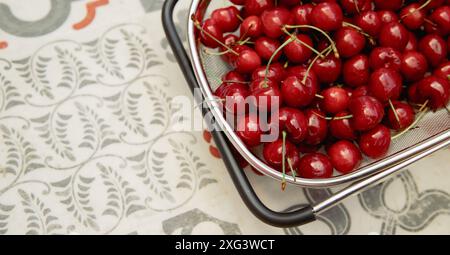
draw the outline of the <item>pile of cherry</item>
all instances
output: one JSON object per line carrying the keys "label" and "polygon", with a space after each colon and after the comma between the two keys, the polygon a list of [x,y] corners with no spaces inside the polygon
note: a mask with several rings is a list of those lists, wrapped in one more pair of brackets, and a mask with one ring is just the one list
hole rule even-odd
{"label": "pile of cherry", "polygon": [[[225,110],[233,112],[251,95],[257,99],[252,101],[260,114],[265,112],[270,116],[274,103],[279,115],[270,121],[281,129],[279,140],[263,144],[262,159],[269,165],[285,174],[307,178],[330,178],[334,169],[343,174],[353,171],[361,164],[363,154],[374,159],[382,157],[387,153],[392,140],[404,134],[416,125],[426,112],[447,108],[450,90],[450,63],[448,59],[450,48],[450,0],[411,1],[405,0],[314,0],[310,1],[288,0],[230,0],[234,5],[213,11],[210,17],[201,22],[193,16],[202,44],[217,51],[205,50],[207,54],[215,54],[234,68],[222,77],[222,85],[214,92],[226,105]],[[251,112],[237,115],[236,133],[249,148],[260,146],[263,129]]]}

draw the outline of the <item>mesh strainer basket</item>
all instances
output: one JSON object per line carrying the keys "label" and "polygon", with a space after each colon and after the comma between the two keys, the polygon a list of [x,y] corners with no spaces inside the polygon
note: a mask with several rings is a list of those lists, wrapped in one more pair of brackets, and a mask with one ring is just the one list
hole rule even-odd
{"label": "mesh strainer basket", "polygon": [[[450,144],[450,116],[445,110],[429,113],[420,121],[419,127],[411,130],[399,138],[394,140],[387,155],[383,158],[375,161],[366,159],[359,169],[349,174],[326,179],[307,179],[284,176],[287,182],[301,187],[316,188],[322,188],[347,185],[323,202],[290,212],[275,212],[265,206],[255,194],[244,173],[233,157],[232,146],[256,169],[265,175],[282,181],[283,175],[263,162],[249,150],[234,132],[223,116],[221,105],[214,99],[213,92],[220,84],[218,78],[231,69],[219,57],[208,54],[204,54],[203,47],[198,41],[198,33],[191,18],[187,21],[188,29],[189,57],[176,31],[172,16],[174,7],[179,0],[166,0],[163,10],[163,25],[171,46],[191,90],[200,89],[208,108],[204,113],[211,112],[215,119],[221,131],[213,131],[213,136],[235,185],[248,208],[259,218],[266,223],[276,226],[285,227],[303,224],[314,220],[316,214],[321,212],[338,203],[345,198],[381,181],[386,177],[401,170],[406,166]],[[212,10],[229,5],[226,1],[192,0],[189,17],[193,15],[199,19],[207,17]],[[212,126],[212,130],[220,130],[217,128]]]}

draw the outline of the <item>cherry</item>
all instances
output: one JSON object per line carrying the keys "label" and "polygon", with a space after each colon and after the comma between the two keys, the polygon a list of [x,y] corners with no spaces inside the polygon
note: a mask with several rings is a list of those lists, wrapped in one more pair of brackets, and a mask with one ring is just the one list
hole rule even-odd
{"label": "cherry", "polygon": [[406,45],[404,50],[406,51],[410,51],[411,50],[416,51],[418,48],[418,44],[416,36],[411,32],[409,32],[409,36],[407,45]]}
{"label": "cherry", "polygon": [[387,10],[394,11],[398,10],[402,7],[403,3],[404,0],[374,0],[375,5],[376,9],[383,10]]}
{"label": "cherry", "polygon": [[361,152],[353,143],[346,140],[340,140],[329,147],[327,151],[329,157],[331,162],[335,169],[341,173],[345,174],[349,173],[353,171],[360,165],[362,158]]}
{"label": "cherry", "polygon": [[397,17],[396,13],[395,13],[391,11],[385,10],[381,10],[383,11],[378,11],[377,13],[382,23],[385,24],[393,22],[397,22],[398,21],[398,17]]}
{"label": "cherry", "polygon": [[246,0],[244,6],[245,10],[247,15],[252,16],[254,15],[257,16],[261,15],[264,11],[270,9],[274,7],[274,1],[272,0]]}
{"label": "cherry", "polygon": [[354,89],[352,92],[351,98],[354,98],[362,96],[366,96],[370,95],[370,91],[368,86],[362,85],[364,86],[360,86]]}
{"label": "cherry", "polygon": [[329,126],[329,130],[332,136],[339,139],[343,139],[352,140],[356,139],[356,135],[355,132],[351,126],[350,121],[348,118],[342,118],[350,115],[350,113],[346,111],[343,111],[336,114],[334,119],[330,121]]}
{"label": "cherry", "polygon": [[321,92],[321,94],[323,97],[320,104],[321,109],[328,113],[333,113],[331,114],[337,113],[346,109],[347,109],[350,100],[350,96],[349,96],[347,91],[346,90],[339,87],[331,87]]}
{"label": "cherry", "polygon": [[409,39],[409,35],[408,31],[403,25],[398,22],[391,22],[386,24],[382,25],[379,36],[379,42],[381,46],[387,47],[391,47],[397,50],[402,51],[403,51]]}
{"label": "cherry", "polygon": [[261,66],[261,59],[258,54],[254,50],[250,49],[246,49],[239,53],[239,55],[235,63],[236,71],[237,71],[244,74],[251,73],[257,68]]}
{"label": "cherry", "polygon": [[407,95],[408,93],[408,101],[411,103],[419,104],[423,103],[421,96],[418,92],[418,83],[415,83],[411,85],[408,87]]}
{"label": "cherry", "polygon": [[[297,39],[291,42],[283,49],[284,53],[288,59],[290,61],[294,63],[299,64],[306,62],[311,56],[312,52],[310,48],[313,47],[313,43],[310,37],[304,34],[299,34],[295,36]],[[291,38],[289,35],[286,39],[286,40],[290,40]],[[309,47],[305,46],[305,44],[309,46],[311,47]]]}
{"label": "cherry", "polygon": [[354,130],[359,131],[365,131],[369,130],[373,128],[381,122],[384,115],[384,111],[383,106],[376,98],[369,96],[359,96],[361,97],[351,98],[349,106],[349,110],[353,117],[351,120],[351,124]]}
{"label": "cherry", "polygon": [[365,45],[366,41],[364,35],[352,28],[348,27],[342,27],[336,31],[334,38],[336,45],[340,55],[347,58],[351,57],[361,52]]}
{"label": "cherry", "polygon": [[247,115],[239,117],[238,118],[236,128],[236,133],[241,140],[249,147],[253,147],[257,146],[261,144],[261,138],[263,134],[258,120],[258,116],[256,115]]}
{"label": "cherry", "polygon": [[[286,76],[286,72],[282,65],[281,64],[277,62],[269,66],[269,68],[267,74],[267,78],[277,83],[279,83],[283,80],[284,80]],[[252,76],[252,80],[257,80],[262,78],[266,78],[266,66],[262,66],[254,70]]]}
{"label": "cherry", "polygon": [[408,29],[413,30],[417,29],[421,27],[424,21],[426,13],[421,9],[420,10],[420,5],[416,3],[413,3],[403,8],[399,14],[401,18],[403,23]]}
{"label": "cherry", "polygon": [[293,108],[286,107],[282,107],[279,111],[278,116],[278,121],[277,123],[280,131],[286,131],[288,135],[290,141],[297,144],[301,142],[305,139],[307,132],[307,120],[304,114],[300,110]]}
{"label": "cherry", "polygon": [[211,18],[223,32],[233,32],[239,27],[240,23],[239,17],[240,11],[234,6],[228,6],[230,7],[222,8],[218,9],[212,12],[211,17]]}
{"label": "cherry", "polygon": [[236,5],[244,5],[246,1],[247,0],[231,0],[229,1]]}
{"label": "cherry", "polygon": [[424,76],[427,71],[428,67],[428,64],[426,58],[420,53],[416,51],[408,51],[403,54],[401,62],[401,72],[403,76],[404,77],[409,81],[416,81],[420,79]]}
{"label": "cherry", "polygon": [[369,87],[371,95],[372,95],[379,100],[384,103],[388,102],[390,100],[395,100],[399,98],[402,90],[402,76],[396,71],[390,68],[380,68],[373,72],[370,79]]}
{"label": "cherry", "polygon": [[[429,10],[434,9],[438,7],[443,5],[446,0],[433,0],[428,3],[427,4],[424,8],[425,10]],[[421,5],[426,3],[429,0],[419,0],[419,2]],[[448,5],[448,0],[447,3]]]}
{"label": "cherry", "polygon": [[298,173],[300,177],[304,178],[313,179],[324,178],[328,178],[332,177],[333,173],[333,167],[328,157],[321,153],[311,153],[302,157],[299,163],[299,168]]}
{"label": "cherry", "polygon": [[403,102],[398,101],[394,101],[396,102],[393,102],[393,107],[395,110],[395,114],[393,109],[389,107],[387,114],[387,122],[390,128],[391,128],[398,131],[402,130],[410,126],[414,121],[415,117],[415,113],[412,107],[408,104]]}
{"label": "cherry", "polygon": [[[282,171],[283,151],[283,139],[279,139],[275,141],[270,143],[265,143],[263,149],[263,156],[266,162],[272,167],[279,171]],[[285,172],[290,173],[290,168],[289,166],[290,164],[295,171],[299,166],[300,158],[299,153],[297,149],[293,144],[288,141],[285,141],[285,163],[287,167]]]}
{"label": "cherry", "polygon": [[206,47],[212,48],[216,48],[220,46],[220,45],[217,41],[217,40],[221,42],[224,40],[223,33],[217,25],[212,19],[209,19],[205,20],[201,27],[201,31],[200,35],[201,41]]}
{"label": "cherry", "polygon": [[430,34],[425,36],[419,41],[419,48],[420,52],[424,54],[428,61],[431,66],[435,67],[439,65],[440,63],[444,61],[447,55],[447,47],[446,42],[439,36],[434,34]]}
{"label": "cherry", "polygon": [[263,31],[265,35],[271,38],[275,39],[279,37],[284,34],[281,28],[285,25],[292,25],[294,18],[289,10],[285,8],[281,7],[270,9],[263,12],[261,16],[261,20],[263,25]]}
{"label": "cherry", "polygon": [[246,18],[245,18],[242,23],[240,29],[240,33],[241,37],[245,37],[256,38],[262,35],[263,34],[262,23],[261,19],[257,16],[250,16]]}
{"label": "cherry", "polygon": [[385,126],[380,124],[374,128],[362,134],[359,139],[359,147],[364,154],[371,158],[376,159],[381,157],[385,155],[389,149],[391,141],[391,136],[389,128]]}
{"label": "cherry", "polygon": [[343,77],[345,84],[351,87],[356,87],[364,85],[368,82],[370,76],[369,69],[369,61],[366,55],[361,54],[351,58],[344,63],[343,68]]}
{"label": "cherry", "polygon": [[443,37],[447,36],[450,32],[450,6],[446,5],[444,5],[434,10],[432,14],[431,14],[429,18],[434,24],[435,29],[438,31],[439,35],[443,36]]}
{"label": "cherry", "polygon": [[318,58],[314,63],[312,67],[312,69],[317,76],[319,82],[324,83],[326,84],[335,82],[338,78],[341,73],[342,64],[340,59],[335,57],[334,55],[329,55],[323,59],[322,58]]}
{"label": "cherry", "polygon": [[372,50],[369,57],[369,62],[372,69],[387,68],[391,68],[395,70],[400,70],[401,66],[401,53],[394,49],[390,47],[377,47]]}
{"label": "cherry", "polygon": [[338,4],[334,2],[323,2],[316,5],[313,9],[311,13],[311,21],[312,25],[323,30],[328,31],[332,31],[336,30],[342,26],[343,16],[342,10]]}
{"label": "cherry", "polygon": [[324,113],[319,110],[315,109],[307,109],[305,112],[306,120],[307,118],[307,123],[308,131],[305,139],[305,143],[309,145],[318,145],[326,139],[328,127],[327,125],[327,121],[324,117]]}
{"label": "cherry", "polygon": [[368,34],[374,37],[378,35],[382,25],[382,23],[381,19],[377,13],[373,11],[367,11],[362,13],[355,18],[355,24]]}
{"label": "cherry", "polygon": [[222,81],[225,82],[246,83],[247,82],[246,78],[241,74],[235,71],[229,71],[222,77]]}
{"label": "cherry", "polygon": [[226,54],[221,55],[222,59],[228,63],[232,64],[232,60],[233,60],[237,57],[231,52],[229,52],[229,49],[232,48],[238,43],[239,39],[236,35],[230,34],[229,34],[225,36],[223,42],[224,45],[220,45],[219,48],[221,53],[222,52]]}
{"label": "cherry", "polygon": [[307,68],[303,66],[291,66],[286,69],[287,77],[291,76],[295,76],[299,78],[300,79],[304,79],[304,78],[306,75],[308,80],[309,78],[313,84],[318,84],[318,80],[317,76],[313,71],[307,72]]}
{"label": "cherry", "polygon": [[312,11],[313,7],[313,5],[311,4],[304,4],[293,8],[292,11],[292,13],[294,17],[294,23],[297,25],[309,25],[310,23],[310,15]]}
{"label": "cherry", "polygon": [[439,66],[439,67],[434,70],[434,75],[443,79],[449,80],[450,82],[450,61],[447,61]]}
{"label": "cherry", "polygon": [[282,83],[281,88],[281,92],[283,96],[285,102],[288,106],[295,107],[304,107],[310,104],[314,99],[315,95],[318,91],[318,86],[317,82],[309,77],[306,78],[305,83],[303,83],[303,78],[295,76],[288,76]]}
{"label": "cherry", "polygon": [[274,108],[278,108],[282,103],[283,98],[281,94],[277,83],[272,80],[268,79],[260,79],[252,81],[250,90],[251,94],[254,98],[251,102],[259,111],[266,112],[270,112]]}
{"label": "cherry", "polygon": [[[275,52],[280,46],[280,44],[278,40],[273,39],[266,37],[259,37],[255,42],[255,49],[258,54],[263,60],[267,61],[272,57]],[[273,61],[277,61],[281,56],[281,52],[280,52],[273,57]]]}
{"label": "cherry", "polygon": [[340,3],[342,6],[342,7],[346,13],[351,15],[370,10],[372,6],[372,1],[370,0],[341,0]]}
{"label": "cherry", "polygon": [[[240,83],[222,83],[215,92],[216,96],[222,99],[226,100],[224,104],[226,110],[234,114],[241,114],[245,113],[245,104],[245,100],[250,93],[247,85]],[[238,112],[241,108],[244,112]]]}
{"label": "cherry", "polygon": [[421,100],[423,101],[428,100],[428,104],[432,109],[436,110],[441,108],[446,107],[449,101],[450,87],[448,80],[443,79],[432,75],[421,80],[418,84],[417,90],[419,91]]}

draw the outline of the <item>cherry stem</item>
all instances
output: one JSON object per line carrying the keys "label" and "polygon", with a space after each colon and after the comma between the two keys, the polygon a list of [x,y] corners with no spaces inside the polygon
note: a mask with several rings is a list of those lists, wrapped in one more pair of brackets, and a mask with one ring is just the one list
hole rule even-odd
{"label": "cherry stem", "polygon": [[289,159],[287,159],[288,164],[292,174],[292,176],[294,180],[295,183],[296,181],[296,174],[292,166],[291,160]]}
{"label": "cherry stem", "polygon": [[276,55],[285,47],[293,41],[293,39],[292,37],[287,40],[278,48],[275,51],[270,58],[267,64],[265,71],[265,77],[264,81],[263,88],[267,88],[269,86],[267,85],[269,70],[270,66]]}
{"label": "cherry stem", "polygon": [[372,45],[375,45],[376,43],[373,37],[365,32],[361,27],[360,29],[360,27],[348,22],[342,22],[343,26],[349,27],[353,28],[366,37],[367,37]]}
{"label": "cherry stem", "polygon": [[397,121],[399,125],[400,126],[401,126],[400,119],[397,112],[396,111],[396,110],[391,100],[389,98],[389,104],[392,110]]}
{"label": "cherry stem", "polygon": [[231,48],[216,38],[208,32],[203,29],[200,24],[200,22],[195,19],[194,15],[192,15],[191,18],[194,23],[194,24],[201,32],[205,34],[216,42],[229,51],[234,54],[238,56],[239,56],[239,54]]}
{"label": "cherry stem", "polygon": [[414,10],[411,11],[411,10],[406,14],[401,17],[401,20],[412,14],[417,11],[419,11],[426,7],[427,5],[433,1],[434,0],[428,0],[418,8]]}
{"label": "cherry stem", "polygon": [[[302,84],[305,84],[306,81],[308,76],[309,76],[310,71],[315,62],[318,60],[319,56],[318,54],[311,62],[307,69],[306,73],[302,80]],[[331,50],[331,46],[329,46],[323,50],[322,53],[326,55],[328,55]]]}
{"label": "cherry stem", "polygon": [[336,58],[339,58],[339,54],[337,49],[335,43],[327,33],[321,29],[314,26],[308,25],[285,25],[284,28],[289,28],[293,29],[300,28],[307,28],[312,29],[318,31],[324,35],[329,41],[331,45],[334,52]]}
{"label": "cherry stem", "polygon": [[324,96],[323,96],[319,94],[315,94],[315,97],[322,99],[324,99]]}
{"label": "cherry stem", "polygon": [[242,22],[245,20],[238,14],[237,13],[237,18]]}
{"label": "cherry stem", "polygon": [[233,80],[222,80],[223,83],[233,83],[246,84],[250,84],[250,82],[243,81]]}
{"label": "cherry stem", "polygon": [[282,133],[282,183],[281,185],[283,192],[286,188],[286,179],[285,162],[285,158],[286,148],[285,150],[286,144],[286,133],[284,130]]}
{"label": "cherry stem", "polygon": [[207,55],[218,56],[222,56],[226,54],[230,53],[230,50],[226,50],[221,52],[214,52],[207,50],[209,49],[205,49],[203,50]]}
{"label": "cherry stem", "polygon": [[354,0],[355,7],[357,12],[358,12],[359,15],[360,13],[359,6],[358,5],[358,1],[356,0]]}
{"label": "cherry stem", "polygon": [[283,32],[292,37],[294,40],[298,42],[312,51],[317,55],[318,55],[322,58],[325,58],[325,56],[321,53],[309,45],[302,41],[297,38],[296,35],[293,34],[288,31],[284,28],[283,27]]}
{"label": "cherry stem", "polygon": [[428,99],[423,105],[420,110],[419,109],[420,114],[413,123],[404,130],[401,132],[397,134],[391,138],[392,140],[396,139],[400,137],[415,127],[420,120],[424,117],[427,112],[428,108],[426,106],[428,103]]}

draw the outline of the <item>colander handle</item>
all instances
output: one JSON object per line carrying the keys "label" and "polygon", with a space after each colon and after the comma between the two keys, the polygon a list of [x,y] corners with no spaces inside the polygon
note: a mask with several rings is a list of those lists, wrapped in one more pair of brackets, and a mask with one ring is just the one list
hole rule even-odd
{"label": "colander handle", "polygon": [[[262,221],[268,224],[279,227],[290,227],[305,224],[315,220],[315,215],[312,207],[308,206],[291,212],[276,212],[268,208],[263,204],[254,191],[247,177],[236,161],[225,137],[220,131],[213,131],[212,135],[230,175],[242,199],[251,212]],[[199,88],[190,60],[178,35],[173,19],[173,12],[178,0],[166,0],[163,7],[162,14],[162,21],[167,38],[186,80],[192,92],[195,88]],[[202,111],[205,115],[206,110]],[[220,130],[215,128],[211,130]]]}

